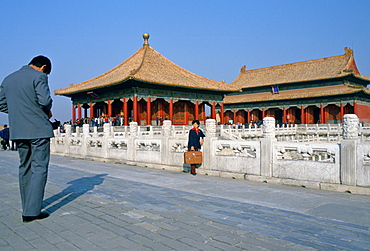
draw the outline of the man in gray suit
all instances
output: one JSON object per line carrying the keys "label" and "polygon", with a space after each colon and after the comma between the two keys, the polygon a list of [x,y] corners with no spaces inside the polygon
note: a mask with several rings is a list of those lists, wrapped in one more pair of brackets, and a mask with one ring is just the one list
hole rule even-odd
{"label": "man in gray suit", "polygon": [[52,101],[48,84],[48,79],[47,75],[51,72],[51,61],[46,57],[42,56],[38,56],[32,59],[30,63],[19,70],[11,74],[4,79],[0,88],[0,111],[8,114],[9,124],[12,130],[10,130],[10,140],[17,142],[20,160],[19,173],[19,184],[23,211],[22,216],[23,222],[30,222],[34,220],[44,219],[50,215],[46,212],[41,212],[42,204],[47,177],[50,154],[50,138],[54,136],[52,126],[49,119],[52,115],[51,111]]}

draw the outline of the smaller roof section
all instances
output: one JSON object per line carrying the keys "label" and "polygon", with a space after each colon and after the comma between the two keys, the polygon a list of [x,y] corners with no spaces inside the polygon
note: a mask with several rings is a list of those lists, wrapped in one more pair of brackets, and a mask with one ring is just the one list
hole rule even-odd
{"label": "smaller roof section", "polygon": [[122,84],[129,79],[133,79],[138,81],[162,85],[198,89],[204,89],[220,91],[232,91],[234,90],[231,85],[202,77],[186,70],[172,62],[150,47],[148,42],[149,34],[145,33],[143,34],[144,44],[139,50],[126,60],[111,70],[99,76],[81,83],[54,91],[56,95],[62,95],[69,96],[76,93],[94,90],[100,88],[108,87],[113,85]]}
{"label": "smaller roof section", "polygon": [[358,93],[363,93],[370,96],[370,90],[361,85],[349,84],[341,84],[341,85],[318,87],[314,87],[302,89],[285,90],[281,91],[281,89],[278,94],[273,94],[269,92],[252,93],[237,95],[230,95],[226,96],[224,100],[225,104],[246,103],[276,101],[291,100],[311,98],[318,98],[335,96],[339,96]]}
{"label": "smaller roof section", "polygon": [[230,84],[237,88],[241,88],[239,89],[289,83],[309,81],[315,80],[336,78],[351,74],[361,76],[355,62],[352,49],[345,47],[345,53],[342,55],[300,62],[250,70],[246,70],[246,66],[242,66],[239,76]]}

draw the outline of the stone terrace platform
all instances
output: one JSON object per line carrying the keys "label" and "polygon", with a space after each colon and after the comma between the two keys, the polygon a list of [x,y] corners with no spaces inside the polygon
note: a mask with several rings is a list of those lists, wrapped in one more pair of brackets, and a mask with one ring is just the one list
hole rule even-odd
{"label": "stone terrace platform", "polygon": [[207,176],[192,176],[188,173],[176,172],[53,156],[52,155],[44,204],[44,208],[51,213],[50,218],[29,223],[21,223],[21,209],[18,186],[18,152],[0,151],[0,250],[174,250],[370,250],[370,196],[310,189]]}

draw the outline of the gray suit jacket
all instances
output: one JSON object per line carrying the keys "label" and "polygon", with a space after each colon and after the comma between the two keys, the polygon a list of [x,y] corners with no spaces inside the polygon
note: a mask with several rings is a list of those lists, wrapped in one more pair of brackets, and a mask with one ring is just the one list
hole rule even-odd
{"label": "gray suit jacket", "polygon": [[35,70],[30,66],[27,65],[22,67],[21,69],[11,74],[4,79],[0,88],[0,111],[3,112],[8,113],[10,129],[10,140],[49,138],[53,137],[53,130],[48,118],[48,115],[52,105],[52,101],[49,88],[47,75],[41,72]]}

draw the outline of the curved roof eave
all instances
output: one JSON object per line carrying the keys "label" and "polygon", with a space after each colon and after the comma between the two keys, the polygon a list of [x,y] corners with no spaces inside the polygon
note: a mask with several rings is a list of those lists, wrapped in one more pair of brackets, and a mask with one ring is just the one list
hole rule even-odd
{"label": "curved roof eave", "polygon": [[154,82],[150,82],[146,80],[130,76],[120,81],[115,82],[117,83],[112,83],[106,86],[91,88],[87,88],[82,90],[74,91],[76,92],[65,93],[57,92],[57,89],[55,92],[56,95],[72,96],[79,93],[83,93],[100,89],[117,85],[123,84],[129,80],[134,80],[136,81],[154,85],[161,86],[175,87],[194,90],[206,90],[216,92],[229,93],[234,92],[239,90],[227,89],[218,89],[201,87],[191,86],[184,86],[171,84]]}

